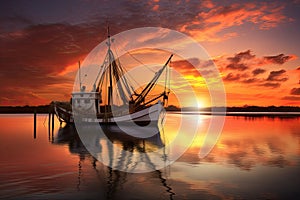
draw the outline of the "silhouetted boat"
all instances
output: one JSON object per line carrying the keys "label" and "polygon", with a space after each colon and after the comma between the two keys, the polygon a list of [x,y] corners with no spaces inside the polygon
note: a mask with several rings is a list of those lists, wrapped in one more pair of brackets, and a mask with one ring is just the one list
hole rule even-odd
{"label": "silhouetted boat", "polygon": [[[135,122],[140,125],[143,125],[151,123],[157,123],[164,109],[163,109],[167,101],[170,90],[167,86],[169,79],[169,70],[168,65],[170,62],[173,55],[171,55],[167,61],[155,74],[150,82],[138,92],[134,90],[128,79],[125,75],[126,71],[121,65],[118,58],[116,59],[111,49],[111,43],[112,43],[108,28],[108,38],[106,43],[108,47],[108,49],[102,65],[99,68],[99,74],[98,74],[91,91],[86,91],[86,86],[82,85],[81,80],[79,80],[80,83],[80,91],[72,93],[71,103],[57,102],[53,102],[55,113],[61,122],[72,123],[74,122],[74,115],[79,116],[79,120],[82,122],[96,122],[102,124],[129,123]],[[157,83],[159,78],[164,71],[166,76],[164,90],[155,96],[149,95]],[[121,103],[117,105],[113,100],[116,96],[120,98]],[[79,64],[79,79],[80,79],[80,62]]]}

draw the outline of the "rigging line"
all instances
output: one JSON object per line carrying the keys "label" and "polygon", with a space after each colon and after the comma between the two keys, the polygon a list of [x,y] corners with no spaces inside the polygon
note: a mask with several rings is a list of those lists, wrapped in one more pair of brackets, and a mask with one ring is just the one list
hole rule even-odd
{"label": "rigging line", "polygon": [[170,74],[170,70],[172,69],[170,69],[172,65],[172,62],[171,59],[169,64],[168,71],[168,93],[170,93],[170,87],[171,89],[170,81],[171,79]]}
{"label": "rigging line", "polygon": [[98,87],[101,88],[103,87],[104,80],[106,76],[107,70],[107,69],[109,65],[107,65],[108,62],[107,61],[108,57],[107,59],[108,54],[106,54],[104,61],[102,65],[102,68],[100,69],[102,73],[101,72],[101,76],[99,80]]}
{"label": "rigging line", "polygon": [[169,66],[167,66],[165,72],[165,79],[164,88],[164,92],[166,92],[167,86],[168,70]]}
{"label": "rigging line", "polygon": [[[117,90],[119,93],[123,103],[127,102],[128,99],[126,97],[125,92],[128,92],[128,86],[126,86],[126,80],[122,79],[124,78],[119,78],[123,76],[123,72],[121,66],[118,65],[117,61],[116,59],[113,63],[114,69],[115,70],[114,73],[115,82]],[[125,91],[123,87],[124,84],[126,89]],[[123,85],[122,84],[123,82]]]}
{"label": "rigging line", "polygon": [[[119,59],[117,60],[119,64],[118,64],[121,75],[121,81],[125,87],[127,91],[128,95],[129,94],[133,93],[134,90],[131,91],[132,88],[128,87],[132,85],[129,79],[126,79],[126,77],[124,75],[126,71],[123,69],[119,61]],[[135,79],[134,81],[136,82]]]}
{"label": "rigging line", "polygon": [[152,89],[155,88],[157,82],[163,71],[164,71],[172,57],[173,57],[173,54],[171,54],[171,55],[167,61],[161,69],[157,72],[153,78],[144,89],[138,96],[135,101],[137,102],[135,104],[137,105],[141,103],[143,103],[145,98]]}
{"label": "rigging line", "polygon": [[[116,46],[115,46],[113,42],[113,46],[112,44],[115,53],[116,53],[118,59],[119,61],[119,57],[117,51],[118,50]],[[137,81],[129,74],[131,73],[126,73],[137,85],[139,85]],[[133,85],[130,83],[130,81],[128,78],[129,85]],[[125,73],[123,73],[123,77],[124,75]],[[127,72],[127,70],[124,71]],[[121,64],[120,65],[121,67]]]}
{"label": "rigging line", "polygon": [[128,51],[127,53],[136,61],[147,68],[149,70],[154,73],[155,73],[157,72],[153,70],[149,67],[136,58]]}

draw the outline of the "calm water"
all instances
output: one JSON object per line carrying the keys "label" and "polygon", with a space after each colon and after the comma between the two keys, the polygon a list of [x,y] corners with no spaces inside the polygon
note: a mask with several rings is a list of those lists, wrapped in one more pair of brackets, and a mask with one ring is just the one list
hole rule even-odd
{"label": "calm water", "polygon": [[[56,121],[54,130],[49,132],[47,115],[38,115],[36,140],[33,136],[33,115],[0,115],[0,198],[7,199],[299,199],[300,195],[299,187],[300,183],[300,118],[272,118],[260,117],[256,118],[234,117],[227,117],[222,134],[211,153],[203,159],[198,158],[198,154],[201,147],[203,135],[209,124],[211,116],[169,114],[164,133],[165,141],[171,141],[176,133],[177,120],[181,117],[191,117],[200,118],[199,133],[189,150],[174,163],[166,168],[149,173],[135,174],[112,170],[94,159],[83,146],[78,136],[72,127],[59,128],[58,122]],[[115,145],[122,145],[128,149],[137,147],[141,145],[140,141],[129,141],[121,142],[113,138]],[[153,148],[154,144],[148,144]]]}

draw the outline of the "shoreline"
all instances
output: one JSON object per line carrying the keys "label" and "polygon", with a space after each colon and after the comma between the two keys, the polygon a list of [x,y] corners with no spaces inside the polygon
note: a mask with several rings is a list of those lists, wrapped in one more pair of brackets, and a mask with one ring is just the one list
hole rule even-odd
{"label": "shoreline", "polygon": [[44,105],[40,106],[14,106],[16,107],[8,106],[0,106],[0,114],[29,114],[38,113],[42,114],[53,113],[53,107],[50,105]]}
{"label": "shoreline", "polygon": [[[300,117],[300,113],[290,112],[279,112],[275,113],[257,112],[250,113],[248,112],[232,113],[228,112],[224,115],[223,113],[217,113],[196,111],[192,112],[185,112],[171,111],[167,111],[167,113],[175,114],[188,115],[192,115],[219,116],[232,116],[241,117],[258,118],[263,117],[274,118],[278,117],[279,118],[289,118]],[[23,111],[25,112],[0,112],[0,115],[13,115],[32,114],[48,114],[53,112],[44,111],[40,112],[27,112]]]}
{"label": "shoreline", "polygon": [[[226,116],[234,116],[257,117],[273,117],[277,116],[282,117],[293,117],[291,116],[300,117],[300,107],[290,107],[286,106],[276,107],[272,106],[270,107],[247,107],[249,108],[241,107],[230,107],[226,108]],[[0,114],[33,114],[35,113],[40,114],[44,114],[53,113],[53,107],[50,103],[50,105],[32,106],[0,106]],[[211,112],[211,108],[198,109],[188,109],[184,108],[170,109],[166,108],[166,111],[170,113],[180,114],[211,115],[224,115],[224,112],[218,112],[218,110],[224,110],[224,108],[215,108],[216,112]]]}

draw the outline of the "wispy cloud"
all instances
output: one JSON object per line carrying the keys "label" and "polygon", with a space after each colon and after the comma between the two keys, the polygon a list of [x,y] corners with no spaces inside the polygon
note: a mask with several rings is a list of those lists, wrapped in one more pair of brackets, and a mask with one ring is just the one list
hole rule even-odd
{"label": "wispy cloud", "polygon": [[266,82],[258,85],[261,86],[272,88],[276,88],[280,87],[281,84],[277,82],[274,83],[270,82]]}
{"label": "wispy cloud", "polygon": [[285,96],[281,99],[285,100],[296,101],[300,101],[300,97],[298,96]]}
{"label": "wispy cloud", "polygon": [[234,30],[228,31],[221,36],[221,32],[225,29],[240,26],[247,23],[252,23],[253,25],[257,25],[259,29],[269,29],[275,27],[279,24],[291,20],[284,15],[283,10],[284,6],[276,4],[268,4],[264,2],[250,3],[251,2],[245,3],[236,3],[228,5],[215,5],[211,3],[207,4],[211,8],[208,10],[200,10],[197,16],[194,17],[191,23],[182,25],[180,30],[188,33],[195,37],[201,41],[218,41],[233,37],[238,34]]}
{"label": "wispy cloud", "polygon": [[225,81],[236,81],[240,80],[241,76],[240,74],[235,74],[235,75],[232,73],[230,73],[226,75],[223,79]]}

